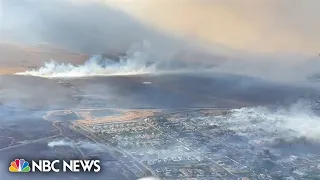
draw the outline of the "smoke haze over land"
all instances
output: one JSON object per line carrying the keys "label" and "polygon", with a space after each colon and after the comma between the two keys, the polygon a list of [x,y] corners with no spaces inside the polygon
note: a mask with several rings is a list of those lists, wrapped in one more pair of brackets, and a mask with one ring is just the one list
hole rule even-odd
{"label": "smoke haze over land", "polygon": [[246,1],[240,0],[144,0],[137,0],[133,1],[127,0],[104,0],[109,4],[113,5],[128,12],[146,23],[176,34],[190,36],[214,43],[218,43],[236,49],[242,49],[247,51],[272,52],[308,52],[314,53],[320,50],[320,35],[319,37],[320,26],[316,19],[319,15],[318,9],[320,2],[316,0],[301,1],[297,0],[285,0],[281,1],[275,0],[270,0],[266,1],[260,0],[250,0]]}
{"label": "smoke haze over land", "polygon": [[[319,58],[316,53],[318,46],[318,34],[319,27],[313,20],[317,12],[311,7],[316,7],[317,1],[312,0],[304,2],[296,1],[292,2],[286,1],[248,1],[244,3],[237,0],[221,1],[189,0],[183,1],[153,0],[149,1],[141,0],[134,1],[124,0],[117,1],[111,0],[102,1],[72,0],[63,1],[59,0],[42,1],[38,0],[3,0],[1,15],[1,40],[34,45],[47,45],[78,52],[86,53],[90,55],[111,52],[124,52],[130,54],[140,52],[147,57],[149,61],[167,61],[184,60],[188,58],[187,53],[194,58],[189,61],[205,61],[212,64],[219,64],[213,71],[260,77],[275,81],[300,83],[305,81],[307,77],[317,74],[319,65]],[[63,70],[67,74],[71,74],[65,71],[75,71],[84,70],[83,65],[82,68]],[[138,69],[143,69],[145,65],[143,63],[134,69],[128,69],[134,72]],[[109,74],[124,74],[121,72],[108,70]],[[100,72],[94,72],[90,69],[89,75],[96,75]],[[42,70],[51,71],[47,64]],[[52,60],[59,61],[59,59],[42,59],[48,62]],[[67,66],[54,66],[60,69]],[[302,54],[312,52],[312,54],[302,55]],[[115,67],[122,70],[127,68]],[[59,73],[54,71],[50,75]],[[202,54],[207,54],[204,59]]]}
{"label": "smoke haze over land", "polygon": [[[22,0],[2,0],[1,24],[2,36],[8,36],[14,39],[33,41],[48,41],[59,42],[69,46],[81,46],[77,48],[84,50],[86,48],[92,50],[102,46],[116,48],[129,48],[128,44],[150,38],[160,41],[163,36],[159,36],[154,30],[172,33],[181,37],[185,36],[211,43],[220,44],[230,48],[244,50],[252,52],[292,52],[315,53],[320,49],[319,36],[320,27],[315,19],[319,14],[317,9],[319,2],[315,0],[301,1],[296,0],[292,1],[286,0],[280,2],[275,0],[265,1],[251,1],[229,0],[225,1],[217,0],[137,0],[133,1],[127,0],[105,0],[104,4],[100,1],[78,0],[56,1]],[[87,45],[76,44],[81,42]]]}

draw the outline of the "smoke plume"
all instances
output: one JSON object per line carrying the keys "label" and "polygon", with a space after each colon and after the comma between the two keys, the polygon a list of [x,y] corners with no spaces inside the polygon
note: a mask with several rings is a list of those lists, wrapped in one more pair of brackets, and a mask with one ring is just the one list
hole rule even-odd
{"label": "smoke plume", "polygon": [[[160,61],[164,62],[188,59],[193,62],[204,61],[208,64],[219,64],[211,71],[254,76],[274,81],[288,82],[303,85],[311,77],[317,77],[320,62],[317,54],[300,55],[303,53],[314,52],[319,48],[317,36],[320,27],[311,20],[317,13],[313,7],[317,7],[318,2],[314,0],[300,2],[284,1],[249,1],[244,3],[237,0],[221,1],[191,0],[161,1],[157,0],[117,1],[113,0],[99,1],[77,0],[51,0],[47,1],[37,0],[3,0],[2,4],[0,32],[2,40],[36,45],[43,42],[70,50],[91,54],[96,54],[112,52],[128,52],[132,54],[136,51],[141,51],[141,43],[147,42],[148,62]],[[115,66],[115,70],[103,68],[94,73],[84,65],[71,65],[47,63],[44,67],[33,71],[24,72],[24,74],[43,76],[63,76],[77,72],[78,76],[104,74],[131,74],[145,71],[144,65],[138,67],[130,68]],[[62,73],[62,67],[68,67]],[[206,59],[202,54],[207,54]],[[49,58],[42,61],[50,61]],[[124,70],[129,72],[120,72]]]}

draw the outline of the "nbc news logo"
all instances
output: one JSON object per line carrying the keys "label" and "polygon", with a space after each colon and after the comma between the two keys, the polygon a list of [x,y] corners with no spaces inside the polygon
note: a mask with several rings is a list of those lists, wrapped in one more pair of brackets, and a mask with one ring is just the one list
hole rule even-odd
{"label": "nbc news logo", "polygon": [[15,160],[11,162],[9,169],[10,172],[30,172],[30,167],[28,162],[23,159],[15,159]]}
{"label": "nbc news logo", "polygon": [[101,169],[100,164],[100,160],[71,160],[67,161],[53,160],[54,161],[47,160],[31,161],[31,166],[26,160],[22,159],[15,159],[15,160],[11,162],[9,169],[10,172],[63,172],[99,172]]}

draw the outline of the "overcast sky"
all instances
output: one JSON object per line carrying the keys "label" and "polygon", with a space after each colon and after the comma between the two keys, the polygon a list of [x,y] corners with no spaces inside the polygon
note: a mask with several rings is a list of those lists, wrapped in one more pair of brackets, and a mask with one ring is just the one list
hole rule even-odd
{"label": "overcast sky", "polygon": [[209,42],[220,43],[236,49],[243,49],[252,51],[273,52],[281,52],[285,51],[314,53],[320,51],[320,19],[319,21],[320,13],[320,0],[103,0],[107,3],[123,10],[138,18],[146,23],[176,34],[192,37],[196,37]]}

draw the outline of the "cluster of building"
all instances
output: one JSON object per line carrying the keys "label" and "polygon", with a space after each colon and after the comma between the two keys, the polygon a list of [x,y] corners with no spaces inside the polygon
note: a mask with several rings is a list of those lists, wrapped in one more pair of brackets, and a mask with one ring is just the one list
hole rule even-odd
{"label": "cluster of building", "polygon": [[299,157],[286,161],[284,156],[277,154],[273,154],[273,151],[266,150],[264,146],[259,146],[249,141],[233,130],[228,129],[227,125],[222,125],[223,117],[219,115],[215,117],[209,114],[205,115],[198,112],[179,114],[179,121],[169,115],[148,118],[134,122],[108,123],[104,124],[92,125],[91,129],[95,132],[104,136],[109,141],[116,143],[120,147],[125,149],[142,163],[153,169],[160,178],[167,179],[183,179],[187,178],[208,179],[269,179],[281,178],[286,179],[298,179],[309,178],[320,174],[320,154],[309,157],[303,153]]}
{"label": "cluster of building", "polygon": [[[155,171],[157,172],[158,176],[164,179],[175,179],[173,178],[182,179],[230,179],[234,179],[233,175],[229,174],[224,170],[217,166],[213,165],[205,165],[207,166],[199,165],[187,165],[185,166],[180,166],[166,167],[156,168]],[[246,175],[242,176],[245,177],[245,176]]]}
{"label": "cluster of building", "polygon": [[138,133],[149,129],[153,126],[152,125],[142,121],[143,122],[137,121],[139,122],[120,122],[114,123],[96,124],[92,125],[90,128],[94,131],[98,133],[107,134],[115,134],[132,133]]}

